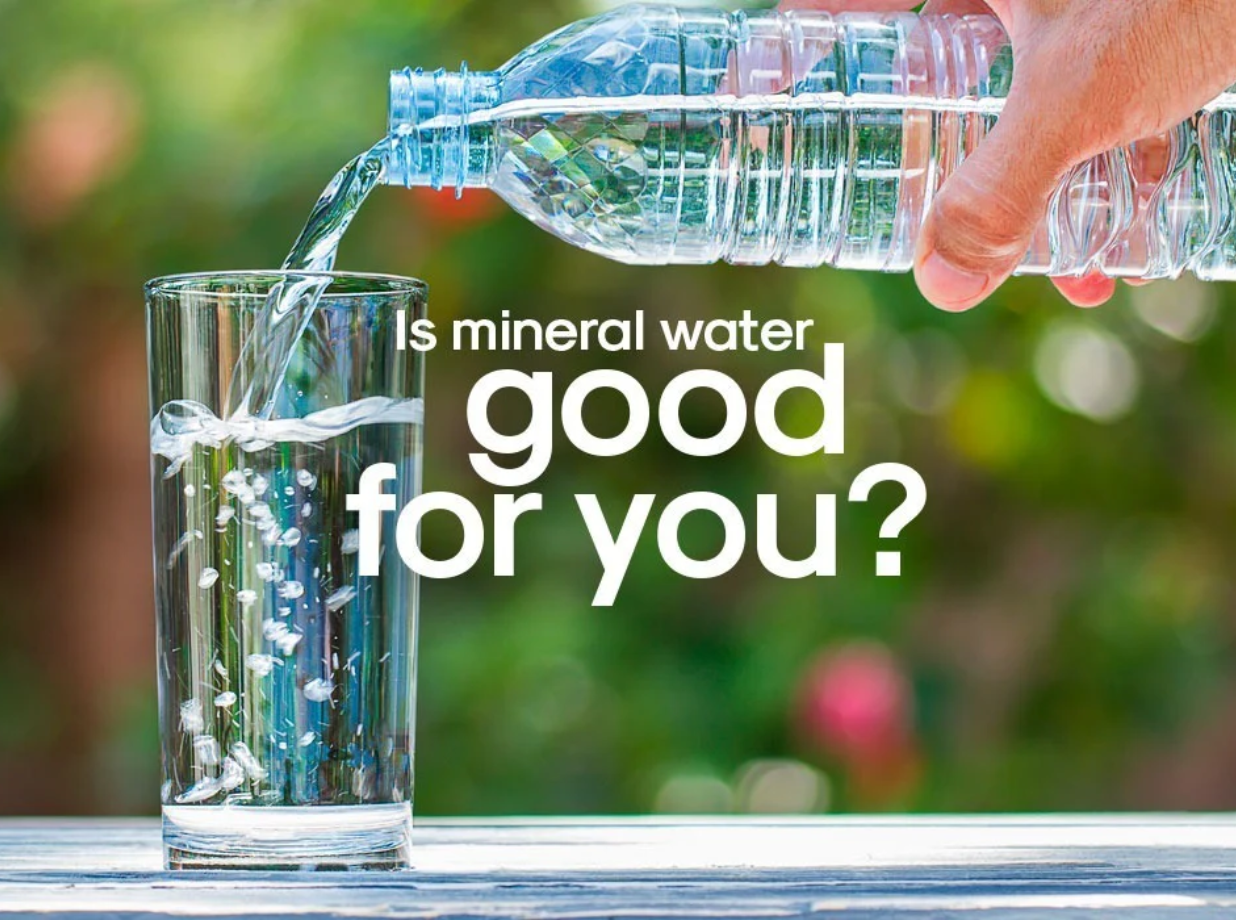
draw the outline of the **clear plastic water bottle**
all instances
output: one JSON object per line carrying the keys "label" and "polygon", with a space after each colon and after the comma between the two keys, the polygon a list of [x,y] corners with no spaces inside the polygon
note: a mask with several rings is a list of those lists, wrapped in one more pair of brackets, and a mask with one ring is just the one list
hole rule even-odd
{"label": "clear plastic water bottle", "polygon": [[[411,186],[491,188],[525,216],[566,241],[621,262],[645,264],[729,262],[900,271],[911,269],[915,239],[936,191],[995,123],[1010,85],[1013,57],[1007,36],[995,18],[900,14],[737,13],[634,4],[569,26],[532,45],[495,73],[397,71],[391,76],[391,151],[384,181]],[[1076,169],[1062,181],[1018,273],[1077,275],[1096,269],[1114,277],[1173,277],[1188,269],[1209,280],[1236,278],[1235,95],[1228,93],[1170,133],[1100,156]]]}

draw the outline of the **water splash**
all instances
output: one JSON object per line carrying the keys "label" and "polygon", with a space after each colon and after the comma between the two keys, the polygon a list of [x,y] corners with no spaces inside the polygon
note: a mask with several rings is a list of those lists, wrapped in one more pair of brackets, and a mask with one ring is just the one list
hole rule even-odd
{"label": "water splash", "polygon": [[297,346],[310,323],[320,299],[333,280],[319,273],[332,271],[340,241],[367,196],[382,182],[392,142],[385,139],[344,166],[323,191],[282,267],[287,274],[273,285],[245,343],[231,381],[226,401],[229,417],[243,415],[269,420]]}
{"label": "water splash", "polygon": [[[189,400],[177,400],[166,403],[151,422],[150,439],[152,453],[163,457],[174,464],[184,462],[196,445],[218,449],[232,442],[246,452],[263,450],[275,444],[300,443],[320,443],[366,425],[383,424],[421,424],[423,420],[423,404],[420,398],[403,399],[375,396],[320,410],[301,418],[275,419],[268,420],[242,414],[223,420],[202,403]],[[224,478],[224,490],[248,493],[251,488],[246,486],[239,471],[232,470]]]}

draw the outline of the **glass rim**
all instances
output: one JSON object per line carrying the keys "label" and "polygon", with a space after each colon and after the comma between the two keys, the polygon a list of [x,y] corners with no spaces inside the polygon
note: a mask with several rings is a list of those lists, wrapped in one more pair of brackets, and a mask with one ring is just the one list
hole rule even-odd
{"label": "glass rim", "polygon": [[144,283],[143,290],[147,299],[159,294],[172,295],[190,294],[199,297],[266,299],[268,292],[211,290],[206,283],[252,281],[256,280],[271,282],[291,276],[302,278],[330,278],[333,283],[337,281],[358,282],[363,286],[360,290],[332,292],[329,285],[322,294],[323,299],[335,301],[343,299],[371,297],[385,295],[418,294],[425,298],[429,289],[427,283],[419,279],[384,273],[323,271],[298,271],[278,269],[208,271],[172,274],[154,278]]}

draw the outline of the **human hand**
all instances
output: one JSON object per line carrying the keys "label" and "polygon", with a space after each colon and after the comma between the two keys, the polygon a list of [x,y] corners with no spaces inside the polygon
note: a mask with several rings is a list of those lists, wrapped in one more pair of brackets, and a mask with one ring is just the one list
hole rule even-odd
{"label": "human hand", "polygon": [[[923,13],[995,14],[1012,39],[1015,76],[1001,116],[990,133],[939,190],[919,238],[914,272],[922,294],[937,307],[952,311],[968,310],[988,297],[1019,265],[1056,189],[1069,170],[1103,152],[1164,132],[1185,120],[1236,81],[1236,5],[1219,0],[929,0]],[[1080,278],[1052,279],[1067,299],[1079,306],[1100,305],[1113,295],[1116,281],[1095,274]],[[916,7],[914,0],[785,0],[782,9],[899,11]]]}

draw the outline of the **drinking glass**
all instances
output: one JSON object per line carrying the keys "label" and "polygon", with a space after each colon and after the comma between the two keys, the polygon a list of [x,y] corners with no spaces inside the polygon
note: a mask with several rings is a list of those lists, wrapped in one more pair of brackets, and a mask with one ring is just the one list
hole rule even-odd
{"label": "drinking glass", "polygon": [[[401,508],[420,492],[423,356],[405,346],[407,325],[424,315],[427,288],[419,281],[389,276],[331,273],[227,272],[161,278],[146,284],[150,394],[164,852],[168,868],[399,868],[408,866],[413,778],[417,580],[392,552],[375,578],[358,575],[356,514],[346,508],[363,470],[373,463],[395,463],[398,478],[387,486]],[[283,317],[271,312],[290,283],[320,293],[315,305]],[[255,389],[269,396],[260,412],[250,412],[238,395]],[[395,514],[383,514],[383,546],[394,546]]]}

